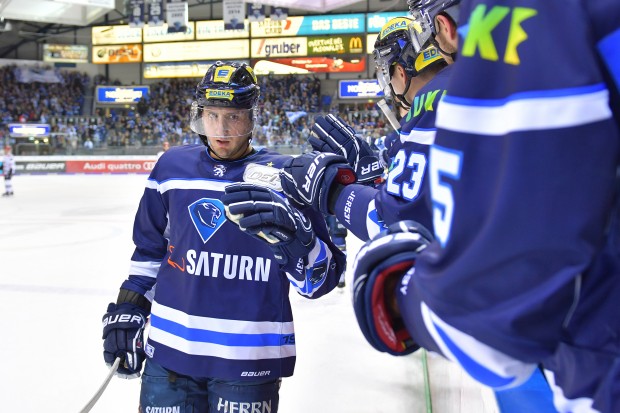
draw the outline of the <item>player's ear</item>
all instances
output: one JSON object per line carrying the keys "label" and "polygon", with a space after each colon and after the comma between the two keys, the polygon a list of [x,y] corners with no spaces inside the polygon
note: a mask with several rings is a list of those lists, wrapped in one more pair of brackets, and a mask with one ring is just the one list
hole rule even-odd
{"label": "player's ear", "polygon": [[446,37],[450,39],[454,39],[456,35],[456,31],[457,27],[453,22],[446,14],[440,13],[435,18],[435,22],[438,33],[443,32]]}

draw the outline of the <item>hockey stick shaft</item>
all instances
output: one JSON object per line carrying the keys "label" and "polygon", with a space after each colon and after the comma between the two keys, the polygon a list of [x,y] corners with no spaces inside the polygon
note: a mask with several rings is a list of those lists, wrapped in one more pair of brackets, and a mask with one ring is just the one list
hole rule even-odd
{"label": "hockey stick shaft", "polygon": [[389,108],[385,99],[382,99],[377,102],[377,104],[384,114],[388,120],[390,124],[395,131],[398,131],[400,127],[400,124],[395,115],[390,108]]}
{"label": "hockey stick shaft", "polygon": [[92,409],[106,389],[108,385],[118,368],[121,361],[121,357],[117,357],[114,362],[110,369],[108,374],[100,387],[95,394],[89,401],[80,411],[80,413],[88,413]]}

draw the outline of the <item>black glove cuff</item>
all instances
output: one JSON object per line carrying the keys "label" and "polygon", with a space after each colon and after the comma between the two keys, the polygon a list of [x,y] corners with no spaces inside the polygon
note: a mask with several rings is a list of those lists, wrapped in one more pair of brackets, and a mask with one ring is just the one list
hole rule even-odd
{"label": "black glove cuff", "polygon": [[342,192],[344,190],[345,186],[338,183],[334,183],[330,189],[328,197],[328,203],[327,205],[329,213],[333,215],[334,213],[336,204],[339,196]]}
{"label": "black glove cuff", "polygon": [[116,304],[122,304],[127,303],[132,304],[146,311],[147,314],[149,314],[151,309],[151,302],[145,297],[143,295],[131,290],[121,288],[119,292]]}

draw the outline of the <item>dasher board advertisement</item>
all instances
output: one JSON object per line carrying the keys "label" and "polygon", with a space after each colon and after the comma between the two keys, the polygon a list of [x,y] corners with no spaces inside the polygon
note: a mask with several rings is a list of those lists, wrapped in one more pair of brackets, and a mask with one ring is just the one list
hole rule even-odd
{"label": "dasher board advertisement", "polygon": [[102,104],[130,104],[139,102],[141,98],[148,98],[149,90],[149,86],[97,86],[96,93],[96,102]]}

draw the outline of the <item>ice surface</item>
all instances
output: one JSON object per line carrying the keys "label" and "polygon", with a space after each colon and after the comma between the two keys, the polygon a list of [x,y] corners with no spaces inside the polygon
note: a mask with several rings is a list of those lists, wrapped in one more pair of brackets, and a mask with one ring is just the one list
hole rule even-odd
{"label": "ice surface", "polygon": [[[107,373],[102,357],[101,319],[108,302],[115,300],[119,286],[126,277],[133,244],[131,240],[132,222],[146,179],[145,175],[19,175],[14,178],[15,197],[0,199],[0,353],[3,357],[0,379],[0,411],[62,413],[78,412],[97,390]],[[318,300],[307,300],[292,292],[298,357],[295,376],[284,379],[280,393],[280,413],[341,413],[426,412],[420,355],[397,358],[377,352],[366,343],[356,323],[348,287],[337,290]],[[497,412],[490,391],[476,385],[457,368],[438,358],[430,357],[433,412]],[[140,381],[119,379],[114,377],[92,412],[137,413]],[[353,258],[361,242],[348,236],[349,257]]]}

